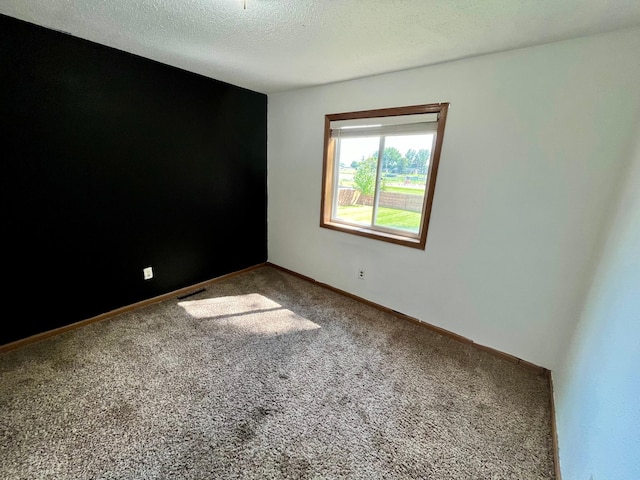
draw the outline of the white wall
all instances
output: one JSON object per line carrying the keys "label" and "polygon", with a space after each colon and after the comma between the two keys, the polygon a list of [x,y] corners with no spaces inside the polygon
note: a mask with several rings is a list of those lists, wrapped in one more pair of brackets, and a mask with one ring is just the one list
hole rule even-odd
{"label": "white wall", "polygon": [[560,459],[564,480],[623,480],[640,479],[640,204],[640,133],[639,129],[635,160],[629,173],[618,210],[581,318],[562,367],[554,375]]}
{"label": "white wall", "polygon": [[[601,233],[628,151],[640,105],[640,29],[558,43],[318,87],[270,95],[268,108],[269,260],[310,277],[550,369],[556,368],[564,346],[574,328],[595,264],[593,256],[603,238]],[[435,102],[451,102],[426,247],[423,251],[319,228],[324,114]],[[365,281],[355,277],[360,268],[366,271]]]}

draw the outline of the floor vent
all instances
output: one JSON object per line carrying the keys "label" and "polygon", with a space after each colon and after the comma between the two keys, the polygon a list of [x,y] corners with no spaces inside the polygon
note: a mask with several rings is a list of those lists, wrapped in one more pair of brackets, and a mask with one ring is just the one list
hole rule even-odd
{"label": "floor vent", "polygon": [[205,288],[201,288],[201,289],[196,290],[177,297],[178,300],[181,300],[186,298],[197,294],[202,292],[206,290]]}

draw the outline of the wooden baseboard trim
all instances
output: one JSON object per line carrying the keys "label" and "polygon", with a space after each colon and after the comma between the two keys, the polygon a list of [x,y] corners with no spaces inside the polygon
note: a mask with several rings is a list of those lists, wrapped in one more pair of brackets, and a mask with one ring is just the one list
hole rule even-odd
{"label": "wooden baseboard trim", "polygon": [[90,324],[103,320],[152,304],[176,297],[182,296],[201,289],[216,282],[236,276],[267,265],[265,262],[209,280],[145,300],[107,312],[103,314],[67,325],[8,343],[0,346],[0,353],[2,353],[22,347],[68,331],[77,329]]}
{"label": "wooden baseboard trim", "polygon": [[555,476],[555,480],[561,480],[561,473],[559,455],[559,446],[557,430],[557,425],[555,403],[555,396],[551,371],[548,376],[550,395],[551,426],[551,431],[554,466]]}
{"label": "wooden baseboard trim", "polygon": [[479,349],[538,373],[550,377],[550,373],[547,369],[495,349],[476,343],[470,339],[450,331],[423,321],[324,283],[319,282],[312,278],[271,262],[265,262],[187,287],[116,309],[94,317],[18,340],[0,346],[0,353],[12,350],[72,330],[152,304],[176,297],[182,296],[203,288],[216,282],[236,276],[264,266],[269,266],[357,301],[404,320],[428,329],[439,334],[452,338],[463,343],[470,344]]}
{"label": "wooden baseboard trim", "polygon": [[490,347],[479,344],[468,338],[410,316],[363,298],[332,286],[318,281],[312,278],[276,264],[266,261],[266,265],[290,274],[297,277],[372,307],[401,319],[415,324],[428,329],[439,334],[452,338],[463,343],[473,345],[474,347],[510,362],[519,365],[540,375],[549,377],[551,372],[547,369]]}

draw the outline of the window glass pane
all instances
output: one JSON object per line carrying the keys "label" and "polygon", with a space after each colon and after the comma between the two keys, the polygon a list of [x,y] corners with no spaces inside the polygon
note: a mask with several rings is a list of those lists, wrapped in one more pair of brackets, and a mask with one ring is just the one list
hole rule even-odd
{"label": "window glass pane", "polygon": [[418,233],[420,228],[423,205],[434,134],[423,134],[419,135],[385,136],[385,146],[382,158],[382,173],[381,188],[375,225],[383,227]]}
{"label": "window glass pane", "polygon": [[373,204],[379,142],[379,137],[367,137],[365,138],[345,138],[337,140],[338,169],[338,186],[334,214],[335,219],[354,224],[372,226]]}

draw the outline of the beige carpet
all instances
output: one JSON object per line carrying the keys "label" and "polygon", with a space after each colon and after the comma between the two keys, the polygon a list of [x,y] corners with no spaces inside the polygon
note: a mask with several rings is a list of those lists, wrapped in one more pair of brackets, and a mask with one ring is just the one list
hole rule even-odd
{"label": "beige carpet", "polygon": [[278,270],[266,266],[213,284],[195,296],[161,302],[0,355],[0,479],[344,479],[550,479],[554,477],[547,378],[477,349],[380,311]]}

